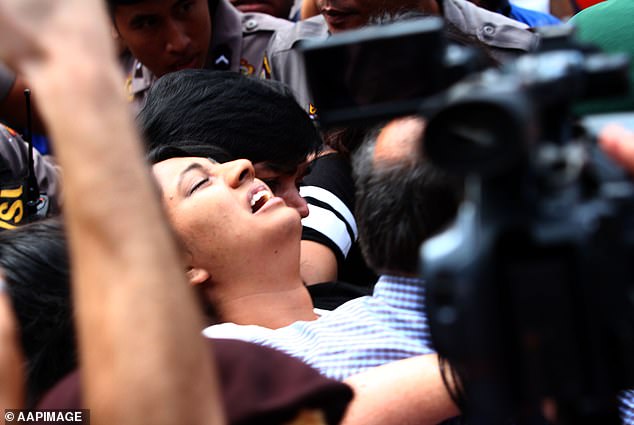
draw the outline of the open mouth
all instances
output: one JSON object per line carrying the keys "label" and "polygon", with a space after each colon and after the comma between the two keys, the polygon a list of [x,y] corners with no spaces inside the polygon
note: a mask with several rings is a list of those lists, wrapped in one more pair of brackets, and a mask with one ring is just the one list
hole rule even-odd
{"label": "open mouth", "polygon": [[176,71],[186,69],[197,68],[198,66],[198,60],[197,56],[193,56],[193,57],[184,60],[174,65],[173,67]]}
{"label": "open mouth", "polygon": [[248,13],[257,12],[269,14],[274,11],[269,3],[269,2],[261,0],[240,0],[236,1],[232,1],[232,3],[236,8],[244,13]]}
{"label": "open mouth", "polygon": [[254,214],[262,208],[269,200],[273,198],[272,193],[264,189],[262,189],[254,194],[250,202],[252,213]]}
{"label": "open mouth", "polygon": [[346,29],[352,25],[353,25],[352,21],[358,17],[358,13],[354,10],[342,9],[336,9],[328,7],[321,10],[324,17],[330,26],[339,29]]}

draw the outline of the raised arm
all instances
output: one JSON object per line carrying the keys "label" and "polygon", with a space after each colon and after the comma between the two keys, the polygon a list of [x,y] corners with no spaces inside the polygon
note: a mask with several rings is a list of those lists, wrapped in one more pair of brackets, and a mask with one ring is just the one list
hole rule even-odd
{"label": "raised arm", "polygon": [[140,144],[122,92],[104,6],[100,0],[0,0],[0,58],[29,80],[53,140],[58,160],[65,173],[65,220],[69,237],[74,279],[73,286],[85,402],[95,423],[140,424],[222,423],[223,416],[219,406],[214,372],[210,364],[207,349],[199,335],[202,319],[184,278],[174,242],[163,216],[156,193],[143,160]]}

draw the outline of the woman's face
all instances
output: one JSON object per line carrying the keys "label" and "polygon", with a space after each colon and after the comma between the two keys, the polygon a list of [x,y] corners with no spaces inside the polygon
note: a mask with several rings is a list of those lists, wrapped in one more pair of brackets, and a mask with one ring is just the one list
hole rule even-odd
{"label": "woman's face", "polygon": [[153,165],[153,172],[160,186],[166,211],[174,229],[184,244],[193,266],[209,267],[218,273],[236,266],[236,261],[243,262],[257,261],[257,257],[262,250],[295,240],[298,244],[301,233],[300,217],[296,209],[287,206],[282,198],[275,196],[263,182],[255,178],[252,164],[244,159],[221,164],[208,159],[191,158],[173,158]]}

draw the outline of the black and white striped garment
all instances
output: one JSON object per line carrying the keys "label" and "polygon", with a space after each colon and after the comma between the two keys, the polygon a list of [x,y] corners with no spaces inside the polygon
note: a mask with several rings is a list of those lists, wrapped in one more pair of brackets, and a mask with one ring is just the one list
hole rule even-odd
{"label": "black and white striped garment", "polygon": [[353,214],[354,208],[354,184],[351,174],[351,168],[348,162],[338,154],[331,154],[320,157],[313,162],[312,170],[310,174],[304,178],[304,184],[300,189],[300,195],[306,199],[309,209],[309,215],[302,220],[303,230],[302,239],[317,242],[327,246],[335,253],[340,269],[358,236],[356,221]]}
{"label": "black and white striped garment", "polygon": [[307,201],[310,215],[302,220],[303,228],[302,239],[316,242],[329,247],[336,257],[338,266],[338,276],[337,280],[346,282],[365,288],[372,288],[378,276],[366,265],[357,242],[358,235],[356,221],[354,216],[355,200],[355,189],[351,166],[348,160],[338,153],[332,153],[320,157],[313,161],[311,173],[305,177],[300,193]]}

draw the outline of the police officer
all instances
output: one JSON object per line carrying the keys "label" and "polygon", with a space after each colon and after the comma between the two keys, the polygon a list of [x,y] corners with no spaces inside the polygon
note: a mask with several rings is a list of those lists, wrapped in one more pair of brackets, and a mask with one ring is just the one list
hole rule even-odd
{"label": "police officer", "polygon": [[482,8],[466,0],[395,0],[388,3],[380,0],[356,0],[343,2],[339,0],[314,0],[317,8],[321,14],[299,22],[295,26],[283,28],[277,31],[271,40],[265,61],[266,69],[269,77],[283,82],[292,87],[299,103],[313,116],[316,112],[307,87],[303,63],[295,47],[300,40],[326,38],[329,34],[357,28],[367,24],[369,19],[387,12],[396,12],[403,9],[411,8],[432,14],[442,14],[446,20],[468,36],[475,38],[488,47],[491,55],[502,62],[512,59],[525,52],[534,50],[539,42],[538,35],[529,31],[527,25]]}
{"label": "police officer", "polygon": [[14,73],[1,63],[0,64],[0,102],[6,99],[10,92],[14,84],[16,77]]}
{"label": "police officer", "polygon": [[[58,212],[60,203],[60,177],[58,168],[46,157],[40,155],[38,151],[33,150],[33,169],[35,180],[31,182],[28,176],[30,172],[28,160],[28,146],[17,133],[10,128],[0,124],[0,230],[11,229],[35,219],[44,217]],[[39,196],[41,199],[33,209],[27,207],[29,187],[32,183],[38,196],[44,193],[48,196]]]}
{"label": "police officer", "polygon": [[108,5],[117,34],[128,53],[123,60],[127,76],[126,87],[130,100],[140,105],[153,81],[165,73],[187,68],[205,68],[238,72],[251,76],[261,76],[264,52],[274,31],[293,25],[289,21],[258,13],[243,13],[234,8],[228,0],[160,0],[156,1],[142,0],[108,0]]}

